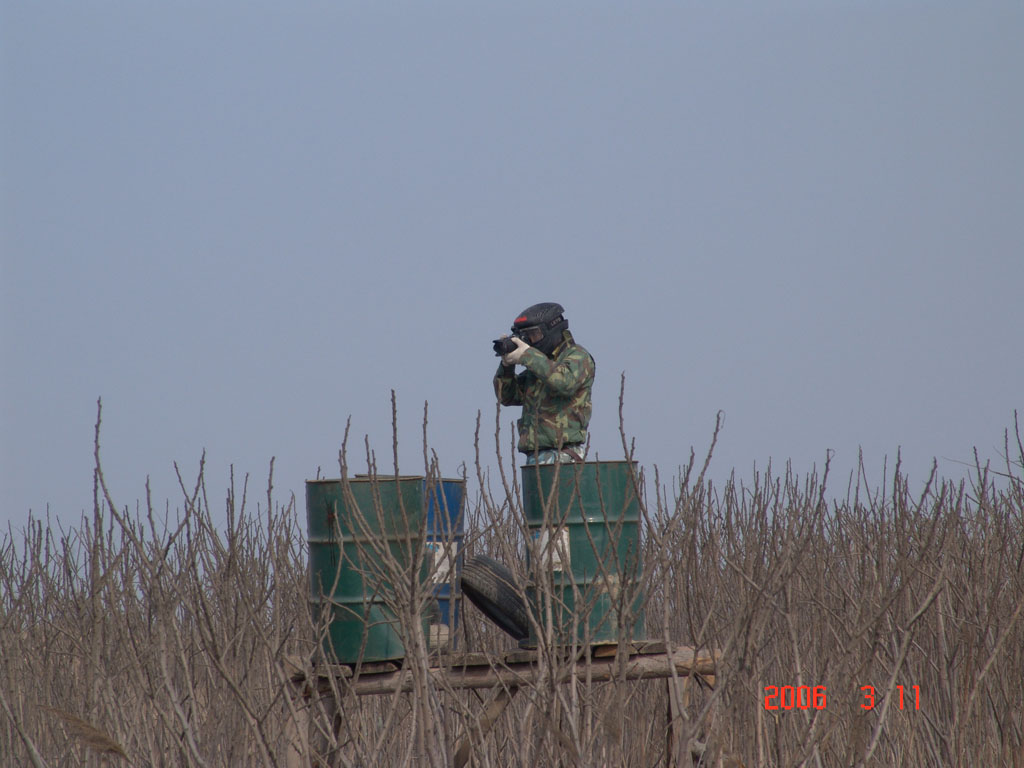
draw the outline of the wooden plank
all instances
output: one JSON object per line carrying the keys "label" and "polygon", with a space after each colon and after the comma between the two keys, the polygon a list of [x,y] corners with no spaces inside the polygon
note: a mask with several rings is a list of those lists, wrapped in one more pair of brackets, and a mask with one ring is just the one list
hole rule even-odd
{"label": "wooden plank", "polygon": [[[435,659],[430,668],[433,673],[442,670],[464,670],[474,668],[488,669],[499,666],[511,666],[538,662],[538,650],[514,649],[498,655],[480,652],[464,652],[447,654]],[[363,664],[360,668],[341,664],[320,665],[310,668],[307,659],[305,670],[301,658],[297,656],[284,657],[284,666],[296,683],[310,676],[333,676],[346,679],[354,676],[357,668],[361,678],[368,678],[382,674],[394,673],[401,668],[401,664],[394,662],[380,662]],[[616,657],[618,648],[617,644],[603,644],[589,647],[567,646],[561,648],[560,660],[568,662],[575,649],[578,660],[583,661],[588,655],[593,659],[607,659]],[[626,652],[629,657],[660,655],[665,653],[665,641],[640,641],[628,645]],[[701,675],[709,685],[714,686],[714,674]],[[683,646],[676,648],[677,653],[682,652]]]}
{"label": "wooden plank", "polygon": [[489,654],[480,652],[464,652],[443,655],[436,660],[437,664],[431,664],[432,668],[450,668],[487,665],[491,663],[493,656]]}
{"label": "wooden plank", "polygon": [[662,640],[647,640],[645,641],[637,641],[635,644],[639,654],[649,654],[666,653],[666,643]]}
{"label": "wooden plank", "polygon": [[[540,656],[540,650],[535,647],[531,648],[523,648],[510,650],[503,653],[502,658],[505,664],[534,662],[538,660]],[[567,661],[575,654],[577,658],[587,651],[587,647],[576,645],[566,645],[553,648],[552,652],[556,657]]]}
{"label": "wooden plank", "polygon": [[483,714],[476,723],[468,723],[469,732],[463,735],[456,750],[454,758],[454,768],[463,768],[468,763],[472,748],[474,734],[478,741],[482,742],[493,725],[504,711],[513,696],[517,693],[518,688],[500,688],[494,693]]}
{"label": "wooden plank", "polygon": [[[521,663],[535,661],[538,656],[538,648],[517,648],[495,654],[484,652],[455,651],[431,654],[431,668],[448,668],[474,666],[488,666],[494,664],[497,657],[505,663]],[[572,654],[587,654],[595,658],[605,658],[616,655],[618,643],[606,642],[588,646],[572,645],[560,646],[555,650],[567,661]],[[665,653],[665,641],[640,640],[628,643],[628,655],[645,655]],[[389,661],[364,663],[359,669],[362,675],[396,671],[404,665],[403,659]],[[310,666],[309,660],[296,655],[284,657],[285,668],[294,673]],[[317,669],[328,669],[340,676],[350,676],[356,666],[348,664],[317,665]]]}
{"label": "wooden plank", "polygon": [[502,662],[505,664],[514,664],[535,662],[538,658],[538,649],[517,649],[505,652],[502,656]]}
{"label": "wooden plank", "polygon": [[[604,644],[591,647],[590,652],[592,658],[607,658],[614,657],[619,653],[620,644]],[[623,645],[623,649],[626,656],[638,655],[639,649],[633,643]]]}
{"label": "wooden plank", "polygon": [[[696,653],[692,647],[680,646],[671,653],[637,655],[626,660],[620,669],[614,657],[583,660],[556,670],[558,677],[556,682],[563,683],[574,679],[590,679],[597,682],[606,681],[619,677],[630,680],[671,677],[673,665],[678,676],[688,675],[692,666],[698,675],[713,675],[718,654],[703,650]],[[544,674],[535,661],[499,665],[456,667],[448,669],[433,669],[429,671],[438,685],[459,689],[472,689],[500,687],[514,688],[534,683]],[[405,669],[362,676],[345,681],[345,687],[358,695],[386,694],[396,691],[410,692],[413,688],[411,670]],[[319,690],[330,687],[325,677],[318,686]]]}

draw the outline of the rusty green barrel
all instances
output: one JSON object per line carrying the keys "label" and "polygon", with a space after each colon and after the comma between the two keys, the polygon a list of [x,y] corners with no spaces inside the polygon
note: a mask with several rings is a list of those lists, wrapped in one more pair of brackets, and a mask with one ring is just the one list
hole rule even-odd
{"label": "rusty green barrel", "polygon": [[[555,642],[595,644],[641,639],[644,634],[643,596],[638,588],[641,574],[639,480],[635,462],[614,461],[522,466],[523,503],[530,540],[527,547],[529,562],[527,597],[531,611],[544,632],[550,626]],[[528,645],[537,644],[537,625],[531,625]]]}
{"label": "rusty green barrel", "polygon": [[[358,476],[352,479],[311,480],[306,482],[307,533],[309,546],[310,599],[315,621],[328,624],[322,647],[327,656],[344,664],[398,659],[405,657],[405,646],[394,608],[396,591],[393,585],[397,570],[405,575],[401,584],[405,586],[414,575],[418,586],[427,589],[432,578],[438,579],[438,568],[452,568],[439,560],[437,548],[461,557],[461,527],[457,539],[453,513],[461,526],[462,480],[428,481],[420,476]],[[422,631],[428,642],[431,638],[431,613],[437,621],[437,608],[424,611],[417,631]]]}

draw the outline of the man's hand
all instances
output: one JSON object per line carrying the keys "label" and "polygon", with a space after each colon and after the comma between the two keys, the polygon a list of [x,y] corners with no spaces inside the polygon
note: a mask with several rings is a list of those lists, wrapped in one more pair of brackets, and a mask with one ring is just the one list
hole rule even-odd
{"label": "man's hand", "polygon": [[516,336],[510,337],[517,349],[503,356],[501,361],[507,366],[513,366],[519,363],[525,351],[531,346]]}

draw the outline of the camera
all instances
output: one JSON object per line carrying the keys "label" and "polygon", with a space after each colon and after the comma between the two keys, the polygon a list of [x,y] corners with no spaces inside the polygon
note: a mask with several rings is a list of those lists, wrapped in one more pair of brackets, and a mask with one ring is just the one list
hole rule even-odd
{"label": "camera", "polygon": [[518,334],[493,340],[493,348],[496,356],[503,356],[517,349],[517,345],[513,342],[512,337],[519,337]]}

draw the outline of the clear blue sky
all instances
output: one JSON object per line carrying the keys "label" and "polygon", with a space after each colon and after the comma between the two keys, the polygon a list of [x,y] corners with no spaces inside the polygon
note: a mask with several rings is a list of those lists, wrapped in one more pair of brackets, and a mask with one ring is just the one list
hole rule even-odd
{"label": "clear blue sky", "polygon": [[[398,392],[402,470],[420,473],[422,404],[430,402],[430,441],[448,475],[472,459],[475,420],[481,412],[486,460],[492,462],[494,339],[525,306],[541,300],[562,302],[577,338],[598,360],[591,447],[603,458],[620,458],[617,411],[620,374],[626,373],[626,424],[642,464],[668,472],[708,445],[716,411],[727,415],[711,475],[749,478],[770,459],[805,474],[833,449],[839,487],[863,448],[874,482],[899,448],[913,480],[922,483],[934,456],[946,476],[960,476],[973,451],[996,461],[1016,409],[1024,410],[1024,5],[980,2],[589,3],[4,2],[0,24],[0,250],[2,524],[22,525],[31,511],[73,522],[92,505],[92,444],[97,397],[104,403],[102,449],[107,478],[118,505],[135,507],[149,475],[158,508],[181,506],[173,462],[191,479],[205,448],[211,501],[219,508],[231,464],[261,495],[272,456],[277,493],[302,497],[304,478],[332,473],[348,417],[356,456],[365,436],[390,470],[390,390]],[[506,446],[515,412],[501,413]]]}

